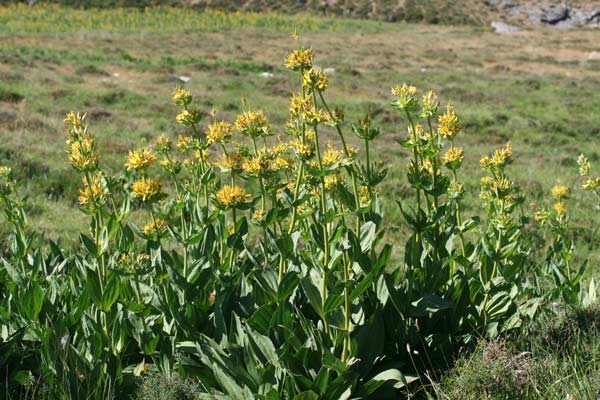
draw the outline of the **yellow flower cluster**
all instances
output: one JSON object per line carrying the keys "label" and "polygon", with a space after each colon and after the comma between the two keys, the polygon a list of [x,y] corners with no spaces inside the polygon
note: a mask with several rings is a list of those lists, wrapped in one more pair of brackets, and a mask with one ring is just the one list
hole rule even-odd
{"label": "yellow flower cluster", "polygon": [[569,193],[569,189],[567,186],[558,184],[552,187],[551,192],[552,197],[553,197],[560,200],[561,199],[566,197]]}
{"label": "yellow flower cluster", "polygon": [[313,103],[310,97],[303,96],[301,95],[293,95],[290,99],[290,105],[289,107],[290,113],[293,117],[297,117],[301,115],[305,110],[313,109]]}
{"label": "yellow flower cluster", "polygon": [[152,221],[147,224],[143,227],[143,232],[148,235],[153,233],[160,234],[164,233],[167,229],[168,225],[167,221],[164,220],[159,218],[154,221]]}
{"label": "yellow flower cluster", "polygon": [[147,170],[147,168],[155,162],[157,158],[153,151],[148,149],[137,149],[139,150],[129,151],[128,159],[125,165],[128,170],[135,170],[139,172],[143,172]]}
{"label": "yellow flower cluster", "polygon": [[285,66],[293,70],[304,69],[310,68],[312,66],[313,56],[314,54],[311,48],[303,48],[293,51],[286,57],[285,62]]}
{"label": "yellow flower cluster", "polygon": [[78,203],[82,206],[86,206],[92,203],[98,204],[102,204],[104,201],[104,196],[109,194],[105,179],[102,173],[98,171],[90,177],[90,182],[85,176],[82,180],[84,187],[78,190]]}
{"label": "yellow flower cluster", "polygon": [[98,158],[95,152],[95,138],[91,133],[86,133],[85,136],[77,139],[71,139],[67,140],[67,151],[71,165],[76,169],[82,172],[87,172],[95,170],[98,164]]}
{"label": "yellow flower cluster", "polygon": [[0,165],[0,177],[5,178],[9,176],[11,172],[11,168],[8,168],[10,167]]}
{"label": "yellow flower cluster", "polygon": [[504,148],[500,148],[495,150],[491,157],[485,155],[480,161],[481,166],[487,169],[494,168],[503,168],[512,161],[512,155],[513,155],[511,142],[508,142]]}
{"label": "yellow flower cluster", "polygon": [[454,110],[452,103],[449,103],[447,106],[446,112],[438,117],[439,124],[438,131],[440,135],[452,141],[461,130],[461,124],[459,119]]}
{"label": "yellow flower cluster", "polygon": [[176,117],[176,119],[181,125],[186,126],[191,126],[197,124],[200,120],[202,115],[199,109],[185,109],[180,112]]}
{"label": "yellow flower cluster", "polygon": [[242,165],[244,162],[244,158],[242,154],[238,151],[232,151],[222,155],[220,159],[214,164],[217,166],[227,171],[238,171],[242,169]]}
{"label": "yellow flower cluster", "polygon": [[269,136],[269,125],[267,120],[262,110],[251,110],[243,113],[236,118],[235,125],[236,129],[241,133],[248,136],[252,137]]}
{"label": "yellow flower cluster", "polygon": [[327,89],[328,85],[328,79],[324,72],[320,69],[311,68],[304,72],[302,80],[303,85],[311,89],[315,89],[318,91],[323,91]]}
{"label": "yellow flower cluster", "polygon": [[139,197],[145,202],[155,200],[161,193],[161,185],[159,181],[155,179],[148,179],[144,177],[133,183],[132,188],[132,192],[134,196]]}
{"label": "yellow flower cluster", "polygon": [[176,87],[173,92],[172,96],[172,100],[175,105],[182,106],[186,106],[191,103],[193,97],[191,92],[180,87]]}
{"label": "yellow flower cluster", "polygon": [[243,204],[248,202],[251,198],[244,188],[237,186],[224,185],[216,194],[216,199],[220,204],[226,208],[235,208]]}
{"label": "yellow flower cluster", "polygon": [[443,155],[442,160],[443,164],[453,171],[460,167],[461,164],[464,157],[464,149],[456,147],[452,147]]}
{"label": "yellow flower cluster", "polygon": [[332,143],[328,142],[326,151],[323,154],[322,161],[323,165],[328,166],[341,163],[344,157],[343,152],[334,148]]}
{"label": "yellow flower cluster", "polygon": [[216,143],[226,143],[231,138],[232,134],[232,128],[230,124],[224,121],[219,121],[211,124],[206,128],[205,132],[207,140],[209,144]]}
{"label": "yellow flower cluster", "polygon": [[162,154],[170,152],[172,149],[172,141],[165,134],[161,134],[155,143],[155,147],[157,151],[157,152],[162,153]]}
{"label": "yellow flower cluster", "polygon": [[315,126],[321,123],[326,123],[328,120],[328,114],[324,110],[320,109],[310,108],[312,109],[307,109],[302,112],[302,117],[305,121],[307,125]]}

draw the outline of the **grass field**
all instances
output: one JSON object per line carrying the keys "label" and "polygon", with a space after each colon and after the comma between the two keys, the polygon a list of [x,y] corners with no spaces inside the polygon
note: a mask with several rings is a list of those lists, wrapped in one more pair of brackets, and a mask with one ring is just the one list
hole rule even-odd
{"label": "grass field", "polygon": [[[0,7],[0,164],[12,166],[28,199],[28,214],[33,226],[69,248],[86,228],[89,218],[78,211],[77,190],[81,179],[66,161],[64,116],[71,110],[86,111],[99,143],[100,164],[109,173],[123,170],[129,149],[150,145],[162,132],[174,139],[186,130],[174,118],[178,109],[169,102],[174,86],[181,85],[191,90],[204,109],[219,108],[220,117],[233,122],[245,103],[265,111],[276,134],[283,134],[290,95],[300,82],[283,65],[284,57],[297,45],[292,33],[299,31],[303,42],[319,51],[315,63],[329,72],[330,88],[327,93],[332,105],[344,104],[348,131],[350,123],[369,112],[383,132],[372,150],[389,169],[388,177],[379,189],[385,205],[387,239],[394,242],[395,262],[402,258],[403,245],[410,230],[404,224],[394,200],[411,200],[414,191],[404,174],[411,154],[398,143],[407,135],[406,120],[391,105],[390,87],[403,82],[413,83],[422,95],[429,88],[437,92],[443,105],[452,99],[464,129],[456,141],[466,152],[461,176],[466,186],[464,217],[483,214],[479,197],[480,158],[511,140],[516,158],[508,172],[527,196],[524,213],[533,216],[530,204],[548,201],[550,189],[557,181],[572,188],[569,210],[578,247],[575,264],[589,259],[588,276],[598,276],[597,215],[589,212],[597,207],[590,193],[582,191],[576,160],[581,152],[597,165],[600,153],[595,142],[600,132],[600,54],[597,50],[596,31],[525,31],[501,36],[483,27],[422,25],[274,14],[229,14],[169,8],[81,10],[52,6],[20,6]],[[458,373],[439,380],[442,392],[455,399],[452,388],[466,388],[480,378],[478,363],[497,368],[485,360],[489,351],[499,353],[500,368],[505,358],[519,368],[518,352],[532,352],[528,360],[537,368],[549,361],[554,371],[577,377],[575,386],[542,392],[540,388],[559,385],[560,381],[542,368],[526,384],[532,398],[578,393],[584,397],[597,389],[596,357],[599,352],[594,329],[568,330],[579,319],[577,315],[552,331],[552,324],[542,321],[543,329],[530,337],[581,336],[586,340],[569,342],[574,353],[553,352],[543,340],[531,344],[526,335],[507,347],[484,348],[458,363]],[[530,229],[533,241],[541,248],[547,244],[539,229]],[[582,324],[597,327],[598,314],[593,311]],[[513,374],[506,377],[507,391],[522,378]],[[338,140],[334,130],[323,132],[333,141]],[[492,370],[486,379],[493,382],[498,371]],[[578,357],[586,352],[592,354],[582,362]],[[5,227],[0,227],[0,237],[4,243]]]}
{"label": "grass field", "polygon": [[[294,83],[281,62],[294,42],[290,35],[297,28],[304,42],[319,50],[318,65],[332,69],[333,97],[348,104],[347,121],[353,121],[367,111],[374,115],[384,134],[377,155],[387,164],[393,177],[382,190],[383,197],[403,199],[408,192],[403,170],[408,153],[394,142],[404,136],[406,128],[398,114],[390,108],[389,87],[403,81],[414,83],[422,92],[430,88],[438,92],[443,103],[452,98],[463,120],[465,134],[460,140],[466,151],[468,204],[471,210],[478,210],[478,159],[501,143],[512,141],[517,158],[512,170],[532,202],[538,200],[558,180],[572,187],[579,185],[575,158],[582,151],[594,162],[600,155],[594,143],[600,132],[600,115],[595,107],[600,102],[600,59],[593,31],[526,31],[502,36],[483,28],[399,24],[272,14],[247,14],[199,13],[177,9],[83,11],[57,7],[8,6],[0,9],[0,161],[12,165],[24,181],[32,203],[31,220],[53,238],[80,229],[85,219],[61,220],[66,211],[75,207],[77,178],[64,161],[64,137],[62,119],[72,109],[87,111],[100,143],[103,164],[115,169],[122,167],[127,151],[164,132],[174,137],[183,130],[173,121],[174,108],[166,100],[175,85],[184,85],[199,95],[204,106],[215,105],[231,121],[240,110],[243,94],[250,105],[264,108],[274,124],[281,127],[287,118],[284,113]],[[577,190],[573,197],[573,219],[581,240],[592,246],[593,224],[588,215],[577,211],[581,203],[591,201]],[[390,219],[389,230],[401,234],[403,228]],[[387,215],[397,215],[397,209],[390,208]],[[185,85],[178,77],[192,78]],[[274,74],[270,78],[261,77],[262,72]]]}

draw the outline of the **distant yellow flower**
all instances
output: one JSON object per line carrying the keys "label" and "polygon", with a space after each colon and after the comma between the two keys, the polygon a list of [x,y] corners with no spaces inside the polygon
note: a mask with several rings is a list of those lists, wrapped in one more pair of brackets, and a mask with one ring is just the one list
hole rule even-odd
{"label": "distant yellow flower", "polygon": [[328,85],[328,79],[324,72],[320,69],[311,68],[304,72],[302,82],[304,86],[310,88],[315,89],[319,91],[323,91],[327,89]]}
{"label": "distant yellow flower", "polygon": [[161,194],[161,185],[158,180],[154,179],[141,178],[137,181],[133,183],[132,188],[133,195],[141,198],[144,202],[153,200]]}
{"label": "distant yellow flower", "polygon": [[567,206],[565,202],[561,201],[559,201],[552,206],[553,210],[559,215],[557,216],[564,217],[566,214],[567,210]]}
{"label": "distant yellow flower", "polygon": [[82,206],[86,206],[91,203],[100,204],[104,202],[104,196],[108,195],[109,193],[104,176],[99,172],[92,175],[89,183],[86,177],[83,178],[82,181],[84,185],[83,189],[78,189],[78,203]]}
{"label": "distant yellow flower", "polygon": [[302,48],[293,51],[286,57],[285,66],[293,70],[304,69],[312,67],[313,55],[313,50],[310,48]]}
{"label": "distant yellow flower", "polygon": [[168,224],[164,219],[156,219],[156,221],[152,221],[145,225],[143,229],[143,232],[148,235],[153,233],[160,234],[164,233],[167,230]]}
{"label": "distant yellow flower", "polygon": [[268,136],[269,134],[269,125],[267,120],[262,110],[251,110],[243,113],[237,117],[235,122],[235,126],[238,131],[243,134],[251,137]]}
{"label": "distant yellow flower", "polygon": [[226,208],[235,208],[243,204],[248,202],[252,197],[246,192],[244,188],[237,186],[224,185],[216,194],[216,199],[220,204]]}
{"label": "distant yellow flower", "polygon": [[175,105],[182,106],[186,106],[191,103],[192,99],[192,93],[188,90],[186,90],[180,87],[176,87],[173,92],[172,97],[173,102]]}
{"label": "distant yellow flower", "polygon": [[211,124],[207,127],[205,132],[208,143],[224,143],[228,141],[231,137],[232,133],[232,128],[230,124],[224,121],[219,121]]}
{"label": "distant yellow flower", "polygon": [[561,199],[567,196],[569,192],[569,188],[567,186],[563,185],[554,185],[556,186],[552,187],[551,192],[552,197],[556,198],[557,199]]}
{"label": "distant yellow flower", "polygon": [[455,113],[452,103],[448,103],[446,111],[444,114],[440,115],[438,119],[439,123],[438,132],[444,137],[452,141],[460,131],[462,126],[458,117]]}
{"label": "distant yellow flower", "polygon": [[137,149],[139,150],[129,151],[128,159],[125,165],[128,170],[144,171],[158,159],[152,150],[146,149]]}

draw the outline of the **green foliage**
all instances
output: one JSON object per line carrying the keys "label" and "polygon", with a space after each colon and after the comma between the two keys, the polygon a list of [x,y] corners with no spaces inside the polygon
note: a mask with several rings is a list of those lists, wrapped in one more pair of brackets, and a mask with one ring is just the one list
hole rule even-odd
{"label": "green foliage", "polygon": [[492,341],[480,343],[472,354],[460,357],[456,365],[440,385],[434,385],[437,397],[443,399],[538,399],[595,398],[600,391],[600,375],[598,371],[598,358],[600,354],[600,344],[598,340],[599,316],[597,308],[579,308],[567,311],[565,315],[552,315],[550,320],[546,319],[536,322],[534,327],[508,341]]}
{"label": "green foliage", "polygon": [[[202,398],[259,399],[311,399],[388,398],[406,392],[429,371],[443,369],[451,355],[476,339],[512,333],[543,313],[554,300],[569,304],[592,303],[596,287],[582,288],[583,266],[572,266],[574,248],[566,204],[568,190],[553,188],[556,204],[535,217],[547,228],[552,244],[543,262],[532,256],[534,248],[524,229],[533,228],[523,208],[524,195],[510,178],[508,166],[513,159],[511,144],[480,160],[486,174],[479,192],[487,215],[463,218],[464,189],[459,174],[465,152],[457,146],[463,127],[451,104],[440,114],[438,97],[431,91],[419,98],[416,88],[405,84],[392,88],[392,106],[409,127],[400,145],[412,155],[406,173],[415,201],[398,200],[402,221],[408,229],[402,262],[395,261],[383,230],[384,215],[379,190],[388,170],[372,160],[372,145],[384,135],[368,115],[349,125],[341,108],[330,106],[325,97],[330,78],[313,64],[313,50],[300,45],[284,62],[302,84],[289,103],[290,120],[281,129],[289,138],[273,138],[274,129],[262,110],[250,108],[246,102],[233,124],[221,119],[216,110],[203,110],[189,89],[176,88],[171,99],[179,111],[175,118],[185,132],[176,141],[164,134],[151,145],[130,151],[124,170],[112,175],[103,167],[96,136],[83,114],[71,112],[66,117],[68,162],[82,179],[76,200],[89,221],[89,230],[78,235],[78,245],[68,251],[29,228],[19,187],[9,167],[0,167],[0,198],[10,230],[11,249],[3,256],[0,271],[0,314],[2,342],[8,349],[0,365],[12,394],[30,382],[40,382],[50,398],[88,398],[127,397],[135,390],[138,376],[154,372],[196,381]],[[362,143],[362,154],[346,144],[349,131]],[[324,130],[333,129],[339,142],[325,145]]]}

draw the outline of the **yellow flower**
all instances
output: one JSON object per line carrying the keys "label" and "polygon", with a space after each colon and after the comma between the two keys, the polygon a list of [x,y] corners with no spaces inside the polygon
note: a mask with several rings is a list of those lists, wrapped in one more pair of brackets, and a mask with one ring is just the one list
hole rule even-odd
{"label": "yellow flower", "polygon": [[327,77],[324,72],[320,69],[311,68],[304,72],[302,82],[304,86],[321,91],[327,90],[328,85],[328,81]]}
{"label": "yellow flower", "polygon": [[396,96],[406,98],[413,97],[415,96],[417,92],[417,88],[414,86],[404,83],[401,85],[397,85],[391,88],[391,93]]}
{"label": "yellow flower", "polygon": [[228,141],[231,137],[232,133],[232,128],[230,124],[224,121],[219,121],[211,124],[207,127],[205,132],[208,143],[224,143]]}
{"label": "yellow flower", "polygon": [[552,197],[556,198],[557,199],[561,199],[567,196],[569,192],[569,188],[567,186],[563,185],[554,185],[556,186],[552,187],[551,192]]}
{"label": "yellow flower", "polygon": [[200,110],[196,109],[185,109],[176,116],[176,120],[182,125],[187,126],[195,125],[199,122],[201,118],[201,114]]}
{"label": "yellow flower", "polygon": [[82,180],[84,185],[83,189],[78,189],[78,203],[82,206],[86,206],[92,202],[98,204],[102,204],[104,201],[104,196],[108,195],[109,193],[104,176],[99,171],[91,176],[90,183],[85,176]]}
{"label": "yellow flower", "polygon": [[589,175],[591,171],[591,164],[584,154],[580,154],[577,160],[577,163],[579,167],[579,172],[580,176],[584,177],[589,176]]}
{"label": "yellow flower", "polygon": [[481,166],[486,169],[495,168],[502,168],[512,161],[512,155],[513,155],[511,142],[508,142],[504,148],[500,148],[495,150],[491,157],[487,156],[482,157],[480,161]]}
{"label": "yellow flower", "polygon": [[215,165],[225,170],[233,171],[237,171],[241,170],[244,159],[243,155],[239,151],[234,151],[222,155],[221,159],[215,163]]}
{"label": "yellow flower", "polygon": [[254,175],[263,175],[271,169],[271,163],[269,159],[264,152],[262,152],[248,160],[247,160],[242,164],[242,168],[246,173]]}
{"label": "yellow flower", "polygon": [[345,179],[343,176],[336,174],[332,174],[334,175],[329,175],[324,177],[324,179],[325,189],[330,191],[335,190],[337,189],[338,185],[342,185],[345,184]]}
{"label": "yellow flower", "polygon": [[266,211],[262,210],[256,210],[253,214],[252,218],[257,222],[262,222],[266,216]]}
{"label": "yellow flower", "polygon": [[461,164],[464,157],[464,151],[462,148],[452,147],[443,155],[442,160],[443,164],[452,170],[459,168]]}
{"label": "yellow flower", "polygon": [[279,156],[275,158],[274,163],[277,168],[278,169],[282,170],[291,169],[292,167],[292,162],[289,158],[281,156]]}
{"label": "yellow flower", "polygon": [[591,190],[595,190],[596,188],[600,187],[600,177],[595,177],[597,178],[590,178],[588,179],[582,184],[582,188],[587,191]]}
{"label": "yellow flower", "polygon": [[171,139],[166,136],[165,134],[161,134],[157,140],[155,144],[155,146],[156,150],[160,153],[166,153],[172,150],[172,143]]}
{"label": "yellow flower", "polygon": [[422,108],[421,115],[425,118],[433,116],[437,111],[439,103],[437,96],[433,91],[429,90],[426,95],[422,96]]}
{"label": "yellow flower", "polygon": [[439,116],[438,120],[439,122],[438,132],[444,137],[452,141],[461,130],[461,124],[459,119],[454,111],[453,105],[449,102],[445,113]]}
{"label": "yellow flower", "polygon": [[172,97],[173,102],[175,105],[182,106],[186,106],[191,103],[192,99],[192,95],[191,92],[180,87],[176,87],[173,92]]}
{"label": "yellow flower", "polygon": [[291,116],[298,117],[304,110],[313,109],[312,100],[308,97],[304,96],[300,95],[293,95],[290,99],[290,104],[289,108]]}
{"label": "yellow flower", "polygon": [[334,148],[331,142],[328,142],[326,151],[323,154],[322,161],[323,165],[331,165],[341,163],[343,160],[343,152]]}
{"label": "yellow flower", "polygon": [[559,215],[557,216],[564,217],[566,214],[567,210],[567,206],[565,202],[561,201],[559,201],[552,206],[553,210]]}
{"label": "yellow flower", "polygon": [[251,110],[243,113],[237,117],[235,122],[235,126],[238,131],[243,134],[251,137],[268,136],[269,134],[269,125],[267,120],[262,110]]}
{"label": "yellow flower", "polygon": [[5,178],[6,178],[10,175],[11,171],[12,171],[10,167],[0,165],[0,177]]}
{"label": "yellow flower", "polygon": [[160,234],[164,233],[167,230],[168,224],[164,219],[156,219],[156,221],[152,221],[145,225],[143,229],[143,232],[148,235],[153,233]]}
{"label": "yellow flower", "polygon": [[168,172],[172,174],[177,174],[180,172],[181,168],[181,162],[167,158],[163,158],[160,163],[161,166]]}
{"label": "yellow flower", "polygon": [[152,164],[158,159],[152,150],[146,149],[137,149],[139,150],[129,151],[128,160],[125,165],[128,170],[144,171]]}
{"label": "yellow flower", "polygon": [[493,190],[499,198],[501,198],[508,194],[512,188],[512,182],[510,182],[506,177],[502,177],[504,178],[495,179],[492,184],[492,188]]}
{"label": "yellow flower", "polygon": [[154,179],[141,178],[137,181],[133,183],[132,188],[133,195],[142,199],[142,201],[152,201],[161,194],[161,185],[158,180]]}
{"label": "yellow flower", "polygon": [[83,172],[95,170],[98,162],[98,158],[95,152],[95,139],[92,135],[88,135],[87,137],[71,141],[72,140],[67,141],[68,147],[67,151],[69,154],[69,160],[73,167],[78,170]]}
{"label": "yellow flower", "polygon": [[310,48],[300,48],[300,49],[293,51],[286,57],[285,64],[286,67],[294,70],[310,68],[312,66],[313,54],[313,50]]}
{"label": "yellow flower", "polygon": [[328,114],[321,109],[317,109],[311,108],[302,112],[302,117],[308,125],[312,126],[316,126],[320,123],[324,123],[328,121]]}
{"label": "yellow flower", "polygon": [[242,187],[236,186],[225,185],[216,193],[216,199],[220,204],[226,208],[235,208],[238,206],[248,202],[251,198],[251,197]]}
{"label": "yellow flower", "polygon": [[404,110],[411,111],[418,107],[418,102],[415,97],[417,92],[417,87],[413,86],[403,83],[402,86],[398,85],[391,88],[391,93],[399,98],[394,104],[397,108]]}

